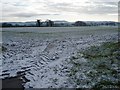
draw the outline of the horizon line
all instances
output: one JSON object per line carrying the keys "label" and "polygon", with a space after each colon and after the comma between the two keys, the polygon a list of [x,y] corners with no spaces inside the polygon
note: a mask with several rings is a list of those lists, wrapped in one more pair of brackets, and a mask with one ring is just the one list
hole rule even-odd
{"label": "horizon line", "polygon": [[[90,22],[88,21],[95,22],[120,22],[118,19],[118,21],[106,20],[78,20],[74,21],[64,20],[55,20],[47,19],[53,21],[60,21],[73,22],[79,21]],[[38,19],[34,20],[30,20],[30,21],[25,20],[27,21],[0,21],[0,23],[5,22],[37,22],[35,21],[40,20]],[[46,19],[47,20],[42,20],[40,19],[43,23],[44,21],[48,20]]]}

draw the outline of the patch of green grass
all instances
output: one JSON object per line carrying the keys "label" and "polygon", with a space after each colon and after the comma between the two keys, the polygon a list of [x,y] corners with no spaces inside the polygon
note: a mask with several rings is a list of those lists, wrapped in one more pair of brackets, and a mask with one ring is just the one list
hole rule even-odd
{"label": "patch of green grass", "polygon": [[[76,77],[76,74],[80,69],[81,64],[79,62],[78,64],[77,57],[73,57],[75,56],[71,57],[70,65],[71,63],[72,65],[72,67],[70,68],[68,76],[72,79]],[[73,80],[76,81],[78,79],[74,80],[76,79]]]}
{"label": "patch of green grass", "polygon": [[105,63],[101,63],[97,65],[97,69],[104,69],[107,70],[105,69],[109,70],[109,68]]}
{"label": "patch of green grass", "polygon": [[75,75],[79,70],[79,67],[74,66],[74,67],[70,69],[70,73],[69,76],[71,77]]}
{"label": "patch of green grass", "polygon": [[93,59],[96,58],[94,59],[99,58],[103,57],[101,58],[106,57],[118,56],[119,52],[118,54],[119,50],[119,45],[120,45],[117,41],[116,43],[112,42],[108,42],[106,43],[102,44],[104,45],[98,46],[93,46],[82,52],[83,53],[83,57],[87,58],[88,59]]}
{"label": "patch of green grass", "polygon": [[[93,87],[93,89],[98,89],[114,87],[115,88],[120,86],[117,85],[119,85],[117,81],[118,79],[118,72],[116,68],[113,68],[118,66],[119,50],[119,46],[120,44],[117,42],[106,42],[99,46],[93,46],[88,48],[83,51],[77,52],[79,53],[75,56],[71,57],[71,61],[70,61],[73,66],[71,67],[70,72],[70,77],[73,82],[75,82],[78,86],[81,82],[80,83],[79,78],[75,78],[78,72],[80,73],[80,68],[81,68],[86,65],[86,68],[89,67],[91,68],[89,72],[84,72],[85,75],[89,78],[90,78],[92,82],[96,83]],[[87,59],[87,63],[81,64],[80,64],[78,60],[80,60],[78,59],[82,57]],[[112,79],[113,77],[115,80],[115,81]],[[83,54],[82,56],[80,55]],[[86,83],[87,85],[87,82]]]}
{"label": "patch of green grass", "polygon": [[115,83],[108,80],[101,80],[101,81],[94,85],[93,89],[101,90],[103,88],[112,88],[110,87],[115,88],[120,88],[119,84],[120,85],[119,83],[120,83],[120,82],[118,82]]}
{"label": "patch of green grass", "polygon": [[[88,49],[83,51],[83,57],[88,59],[88,61],[92,64],[95,71],[96,72],[92,71],[86,75],[92,78],[96,78],[95,77],[97,78],[102,76],[103,74],[104,76],[109,78],[109,76],[117,79],[119,77],[115,77],[118,75],[117,69],[113,69],[115,68],[111,65],[113,64],[118,65],[119,49],[119,47],[120,43],[116,42],[106,42],[108,43],[104,43],[100,46],[93,46],[89,48]],[[116,82],[111,81],[107,81],[107,79],[103,80],[101,80],[92,88],[97,89],[95,88],[100,89],[105,87],[109,88],[110,87],[118,87],[118,83]]]}

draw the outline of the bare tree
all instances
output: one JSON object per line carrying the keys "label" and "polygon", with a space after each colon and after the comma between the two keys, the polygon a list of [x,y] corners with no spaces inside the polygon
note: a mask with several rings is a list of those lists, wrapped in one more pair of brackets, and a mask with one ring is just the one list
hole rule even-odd
{"label": "bare tree", "polygon": [[46,20],[46,26],[50,27],[54,26],[54,22],[50,20]]}
{"label": "bare tree", "polygon": [[40,27],[41,25],[41,20],[37,20],[36,26]]}

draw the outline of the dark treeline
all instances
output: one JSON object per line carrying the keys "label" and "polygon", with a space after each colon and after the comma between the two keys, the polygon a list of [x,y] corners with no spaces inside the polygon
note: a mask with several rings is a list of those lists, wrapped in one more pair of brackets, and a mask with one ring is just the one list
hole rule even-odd
{"label": "dark treeline", "polygon": [[7,23],[1,23],[1,27],[71,27],[78,26],[76,27],[83,26],[116,26],[120,23],[114,22],[103,22],[105,21],[101,22],[91,22],[77,21],[72,23],[68,22],[62,23],[64,22],[56,23],[56,22],[51,20],[47,20],[44,22],[40,21],[42,20],[38,20],[33,24],[29,24],[23,23],[25,24],[17,24],[19,23],[13,24],[9,22],[10,23],[5,22]]}
{"label": "dark treeline", "polygon": [[2,27],[12,27],[12,24],[6,23],[2,23]]}
{"label": "dark treeline", "polygon": [[28,25],[30,26],[26,25],[21,25],[17,24],[13,25],[9,23],[2,23],[2,25],[0,25],[0,27],[37,27],[34,25]]}

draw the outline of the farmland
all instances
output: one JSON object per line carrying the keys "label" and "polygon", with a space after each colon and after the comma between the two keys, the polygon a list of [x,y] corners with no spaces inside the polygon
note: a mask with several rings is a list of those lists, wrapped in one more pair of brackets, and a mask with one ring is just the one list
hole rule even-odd
{"label": "farmland", "polygon": [[[0,78],[3,79],[19,76],[23,83],[22,82],[23,87],[28,88],[60,88],[64,87],[69,88],[107,88],[105,87],[110,88],[110,87],[114,88],[118,88],[119,86],[118,84],[119,80],[117,76],[118,74],[118,61],[116,58],[118,54],[115,54],[119,51],[117,50],[118,44],[118,28],[114,26],[113,27],[109,26],[96,26],[90,27],[30,27],[8,28],[3,28],[1,32],[2,32],[2,43],[1,47],[2,59],[1,58],[2,66],[1,64],[2,72]],[[97,86],[99,85],[100,87]]]}

